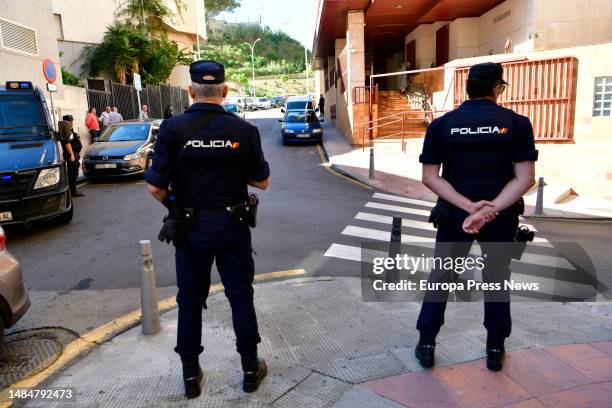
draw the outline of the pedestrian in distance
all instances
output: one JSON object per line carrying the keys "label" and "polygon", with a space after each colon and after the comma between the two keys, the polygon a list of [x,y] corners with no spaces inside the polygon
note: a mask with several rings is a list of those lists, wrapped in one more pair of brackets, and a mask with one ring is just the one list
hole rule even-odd
{"label": "pedestrian in distance", "polygon": [[166,119],[167,119],[173,116],[173,109],[172,105],[167,105],[166,110],[165,108],[163,118]]}
{"label": "pedestrian in distance", "polygon": [[321,94],[319,100],[318,104],[320,116],[325,116],[325,99],[323,94]]}
{"label": "pedestrian in distance", "polygon": [[190,65],[191,84],[188,91],[194,103],[186,112],[163,121],[158,134],[153,162],[145,176],[150,193],[170,210],[159,236],[160,240],[173,243],[175,247],[178,315],[177,351],[182,361],[185,394],[190,399],[200,395],[203,374],[199,364],[199,355],[204,350],[201,344],[202,314],[210,287],[211,266],[215,260],[231,308],[237,348],[244,373],[243,388],[244,392],[254,392],[268,372],[265,361],[258,357],[257,346],[261,342],[253,300],[254,265],[252,251],[250,227],[254,227],[258,200],[255,194],[248,194],[248,185],[262,190],[268,188],[270,170],[263,153],[258,129],[234,114],[226,111],[221,105],[228,92],[223,65],[213,61],[197,61]]}
{"label": "pedestrian in distance", "polygon": [[112,111],[110,106],[105,106],[104,110],[100,116],[100,118],[102,122],[102,130],[103,130],[110,126],[111,122],[110,119],[110,115]]}
{"label": "pedestrian in distance", "polygon": [[116,106],[112,108],[112,110],[109,115],[110,119],[109,121],[111,125],[114,124],[124,121],[122,115],[118,112],[118,108]]}
{"label": "pedestrian in distance", "polygon": [[88,112],[85,122],[87,128],[88,128],[90,134],[90,138],[92,145],[96,141],[100,134],[100,128],[99,119],[96,114],[97,113],[95,107],[91,107]]}
{"label": "pedestrian in distance", "polygon": [[[533,130],[529,119],[496,104],[507,85],[501,64],[484,63],[472,66],[468,72],[467,87],[468,99],[457,108],[432,122],[427,129],[420,161],[423,165],[422,182],[440,197],[429,219],[437,228],[434,258],[466,258],[475,239],[480,243],[484,258],[483,282],[500,286],[500,290],[484,291],[484,325],[487,331],[486,362],[488,369],[501,371],[505,352],[504,342],[511,332],[510,297],[502,282],[509,279],[513,243],[517,237],[518,219],[524,208],[522,197],[534,184],[535,164],[539,154],[535,148]],[[414,353],[424,368],[434,366],[435,339],[444,321],[448,290],[428,290],[425,296],[417,323],[420,339]],[[458,276],[452,269],[434,268],[427,279],[430,284],[456,282]]]}
{"label": "pedestrian in distance", "polygon": [[144,120],[149,118],[148,113],[148,106],[145,104],[143,104],[140,111],[139,116],[139,120]]}
{"label": "pedestrian in distance", "polygon": [[63,157],[66,162],[69,186],[72,197],[82,197],[85,195],[77,190],[77,182],[80,165],[80,153],[82,149],[82,146],[79,135],[74,130],[73,124],[74,120],[73,115],[64,115],[61,122],[59,122],[59,127],[60,143],[63,149]]}

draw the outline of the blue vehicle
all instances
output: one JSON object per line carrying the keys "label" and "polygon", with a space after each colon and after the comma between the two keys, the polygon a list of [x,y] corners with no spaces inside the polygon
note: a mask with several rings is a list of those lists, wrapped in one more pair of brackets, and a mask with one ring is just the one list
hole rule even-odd
{"label": "blue vehicle", "polygon": [[322,141],[323,131],[321,124],[324,120],[318,118],[315,111],[311,109],[299,111],[288,111],[283,118],[278,120],[282,123],[281,127],[282,141],[283,145],[287,145],[291,142],[312,142],[319,143]]}
{"label": "blue vehicle", "polygon": [[244,113],[241,113],[240,105],[236,104],[230,103],[228,104],[224,104],[222,105],[225,110],[229,112],[233,113],[239,116],[240,118],[245,119],[245,117]]}
{"label": "blue vehicle", "polygon": [[73,215],[73,206],[68,184],[66,163],[63,159],[57,135],[53,130],[51,117],[46,105],[43,93],[29,82],[21,81],[8,81],[5,87],[0,87],[0,225],[17,224],[26,225],[37,220],[55,218],[62,223],[70,222]]}

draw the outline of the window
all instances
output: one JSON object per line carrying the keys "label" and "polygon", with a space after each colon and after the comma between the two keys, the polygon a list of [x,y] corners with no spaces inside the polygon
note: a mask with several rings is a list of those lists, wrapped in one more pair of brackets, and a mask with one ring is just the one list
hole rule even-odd
{"label": "window", "polygon": [[36,33],[33,29],[20,25],[14,23],[0,18],[0,44],[2,47],[30,54],[37,55],[38,53],[36,37]]}
{"label": "window", "polygon": [[593,116],[600,117],[612,117],[612,75],[607,77],[596,77],[595,80],[594,103]]}

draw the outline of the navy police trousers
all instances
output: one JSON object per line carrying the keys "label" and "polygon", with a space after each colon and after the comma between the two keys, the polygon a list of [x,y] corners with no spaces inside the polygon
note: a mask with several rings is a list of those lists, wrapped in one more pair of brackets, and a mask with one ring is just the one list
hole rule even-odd
{"label": "navy police trousers", "polygon": [[246,224],[239,224],[226,212],[198,214],[195,221],[196,225],[189,231],[186,243],[176,247],[176,269],[178,290],[177,301],[179,309],[177,343],[175,350],[183,360],[195,360],[203,350],[201,343],[202,327],[202,310],[205,306],[210,286],[211,266],[215,260],[226,295],[231,305],[233,325],[236,337],[237,350],[241,355],[248,356],[255,355],[260,339],[253,299],[254,262],[252,256],[251,236],[249,228]]}
{"label": "navy police trousers", "polygon": [[[482,273],[484,283],[500,283],[503,289],[503,281],[509,279],[510,275],[511,249],[518,225],[518,217],[515,211],[507,210],[499,214],[497,218],[484,226],[477,235],[468,234],[463,231],[462,225],[468,214],[460,209],[452,208],[449,223],[438,227],[436,240],[435,257],[463,257],[467,256],[474,240],[478,240],[485,255],[484,266]],[[492,338],[501,341],[510,335],[511,329],[511,322],[509,293],[503,290],[492,293],[484,292],[484,325],[488,333]],[[434,340],[444,322],[444,317],[448,295],[448,291],[432,290],[426,292],[416,327],[420,332],[422,338]],[[428,282],[455,282],[458,275],[453,271],[433,269],[428,278]]]}

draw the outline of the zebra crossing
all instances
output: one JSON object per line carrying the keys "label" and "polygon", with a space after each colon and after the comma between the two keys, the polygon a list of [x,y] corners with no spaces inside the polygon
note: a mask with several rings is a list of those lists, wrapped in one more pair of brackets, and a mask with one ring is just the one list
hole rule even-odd
{"label": "zebra crossing", "polygon": [[[387,255],[382,252],[362,250],[362,242],[390,242],[393,216],[402,216],[402,228],[401,241],[413,247],[434,249],[436,231],[432,224],[427,222],[431,210],[435,204],[431,202],[376,192],[364,205],[363,209],[354,216],[350,224],[344,227],[337,242],[333,242],[324,254],[324,257],[357,263],[363,261],[370,262],[374,257]],[[537,235],[533,242],[527,244],[527,248],[520,260],[512,260],[512,278],[516,281],[541,282],[540,287],[549,288],[548,293],[540,293],[548,298],[561,296],[570,299],[578,292],[583,293],[593,290],[592,285],[558,280],[559,271],[567,271],[576,273],[576,266],[567,258],[558,252],[546,238]],[[471,255],[477,255],[481,253],[476,242],[471,249]],[[527,226],[533,231],[538,230],[521,218],[520,224]]]}

